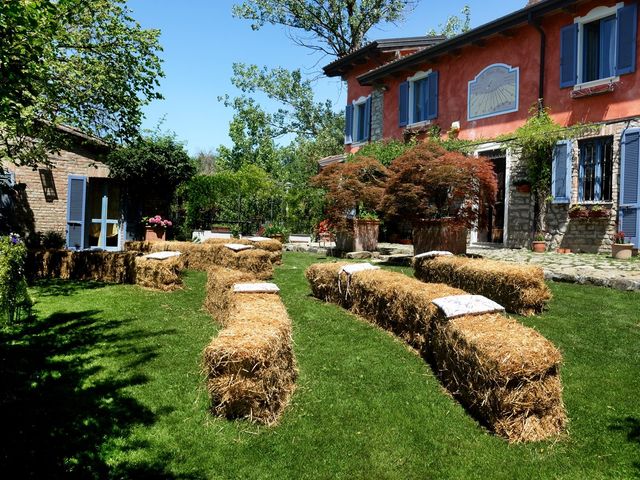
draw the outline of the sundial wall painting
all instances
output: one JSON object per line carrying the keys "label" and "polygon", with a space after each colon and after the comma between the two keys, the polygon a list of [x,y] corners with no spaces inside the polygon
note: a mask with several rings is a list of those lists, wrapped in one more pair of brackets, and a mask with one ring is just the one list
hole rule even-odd
{"label": "sundial wall painting", "polygon": [[468,120],[474,120],[517,111],[518,107],[519,87],[519,68],[514,68],[505,64],[493,64],[482,70],[468,85]]}

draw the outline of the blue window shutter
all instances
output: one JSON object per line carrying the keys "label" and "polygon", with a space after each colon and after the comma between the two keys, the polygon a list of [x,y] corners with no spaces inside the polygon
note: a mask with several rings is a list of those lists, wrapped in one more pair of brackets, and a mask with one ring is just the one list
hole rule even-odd
{"label": "blue window shutter", "polygon": [[572,146],[571,141],[561,141],[555,146],[552,164],[552,186],[551,190],[554,203],[570,203],[571,183],[572,153]]}
{"label": "blue window shutter", "polygon": [[577,58],[578,36],[578,24],[571,24],[561,29],[560,56],[560,87],[562,88],[575,86],[577,78]]}
{"label": "blue window shutter", "polygon": [[67,248],[74,249],[84,249],[85,217],[86,185],[86,177],[71,175],[68,178],[67,203]]}
{"label": "blue window shutter", "polygon": [[640,129],[629,129],[625,133],[622,139],[621,151],[620,212],[619,226],[631,243],[638,246],[640,222]]}
{"label": "blue window shutter", "polygon": [[364,109],[364,132],[363,141],[367,141],[370,139],[371,125],[371,121],[372,99],[370,95],[366,101]]}
{"label": "blue window shutter", "polygon": [[409,118],[409,82],[405,81],[400,84],[399,89],[399,126],[402,127],[407,126]]}
{"label": "blue window shutter", "polygon": [[354,109],[353,105],[347,105],[345,111],[345,144],[349,144],[353,143],[353,115]]}
{"label": "blue window shutter", "polygon": [[427,111],[427,115],[426,119],[431,120],[436,119],[438,115],[438,89],[439,77],[438,72],[432,72],[428,78],[428,94]]}
{"label": "blue window shutter", "polygon": [[622,205],[636,206],[640,207],[639,188],[640,146],[640,128],[626,131],[622,140],[622,148],[621,157],[622,161],[621,172],[621,192],[620,196]]}
{"label": "blue window shutter", "polygon": [[620,75],[634,72],[636,68],[636,47],[637,25],[637,4],[633,3],[620,8],[617,12],[617,44],[616,73]]}

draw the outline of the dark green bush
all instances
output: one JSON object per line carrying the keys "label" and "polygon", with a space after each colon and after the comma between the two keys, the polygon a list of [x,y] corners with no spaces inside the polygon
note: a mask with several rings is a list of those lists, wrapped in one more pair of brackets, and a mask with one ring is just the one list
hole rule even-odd
{"label": "dark green bush", "polygon": [[0,314],[6,317],[9,322],[19,319],[21,310],[30,308],[32,303],[27,291],[27,286],[24,273],[24,265],[27,252],[23,242],[17,235],[11,234],[10,236],[0,237]]}

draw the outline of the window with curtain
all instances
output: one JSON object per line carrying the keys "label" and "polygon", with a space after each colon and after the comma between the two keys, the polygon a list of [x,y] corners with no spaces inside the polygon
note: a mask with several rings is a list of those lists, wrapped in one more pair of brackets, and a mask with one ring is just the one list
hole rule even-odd
{"label": "window with curtain", "polygon": [[579,142],[580,155],[579,164],[579,201],[583,202],[594,201],[612,201],[612,175],[613,153],[613,137],[602,138],[583,140]]}

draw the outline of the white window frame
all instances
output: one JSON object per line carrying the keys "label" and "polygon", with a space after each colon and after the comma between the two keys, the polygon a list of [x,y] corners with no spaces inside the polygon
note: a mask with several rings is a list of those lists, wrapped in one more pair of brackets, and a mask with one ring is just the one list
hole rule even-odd
{"label": "white window frame", "polygon": [[[616,75],[609,77],[588,82],[582,82],[583,70],[584,42],[584,25],[615,15],[617,15],[618,10],[624,6],[624,2],[620,2],[611,7],[598,6],[594,8],[584,16],[574,18],[574,23],[578,25],[578,33],[577,66],[577,80],[576,85],[572,88],[575,90],[603,85],[619,81],[620,77]],[[616,40],[616,55],[618,46]]]}
{"label": "white window frame", "polygon": [[360,106],[364,105],[371,96],[372,95],[362,96],[359,98],[352,101],[353,108],[352,135],[352,145],[355,146],[363,145],[368,143],[368,140],[356,140],[357,136],[358,126],[360,118]]}
{"label": "white window frame", "polygon": [[409,85],[408,106],[408,122],[406,127],[415,127],[427,125],[431,125],[431,120],[425,120],[417,122],[415,121],[414,116],[415,107],[414,103],[415,95],[415,86],[416,82],[424,79],[433,73],[433,69],[429,69],[428,71],[422,71],[416,72],[413,76],[406,78]]}

